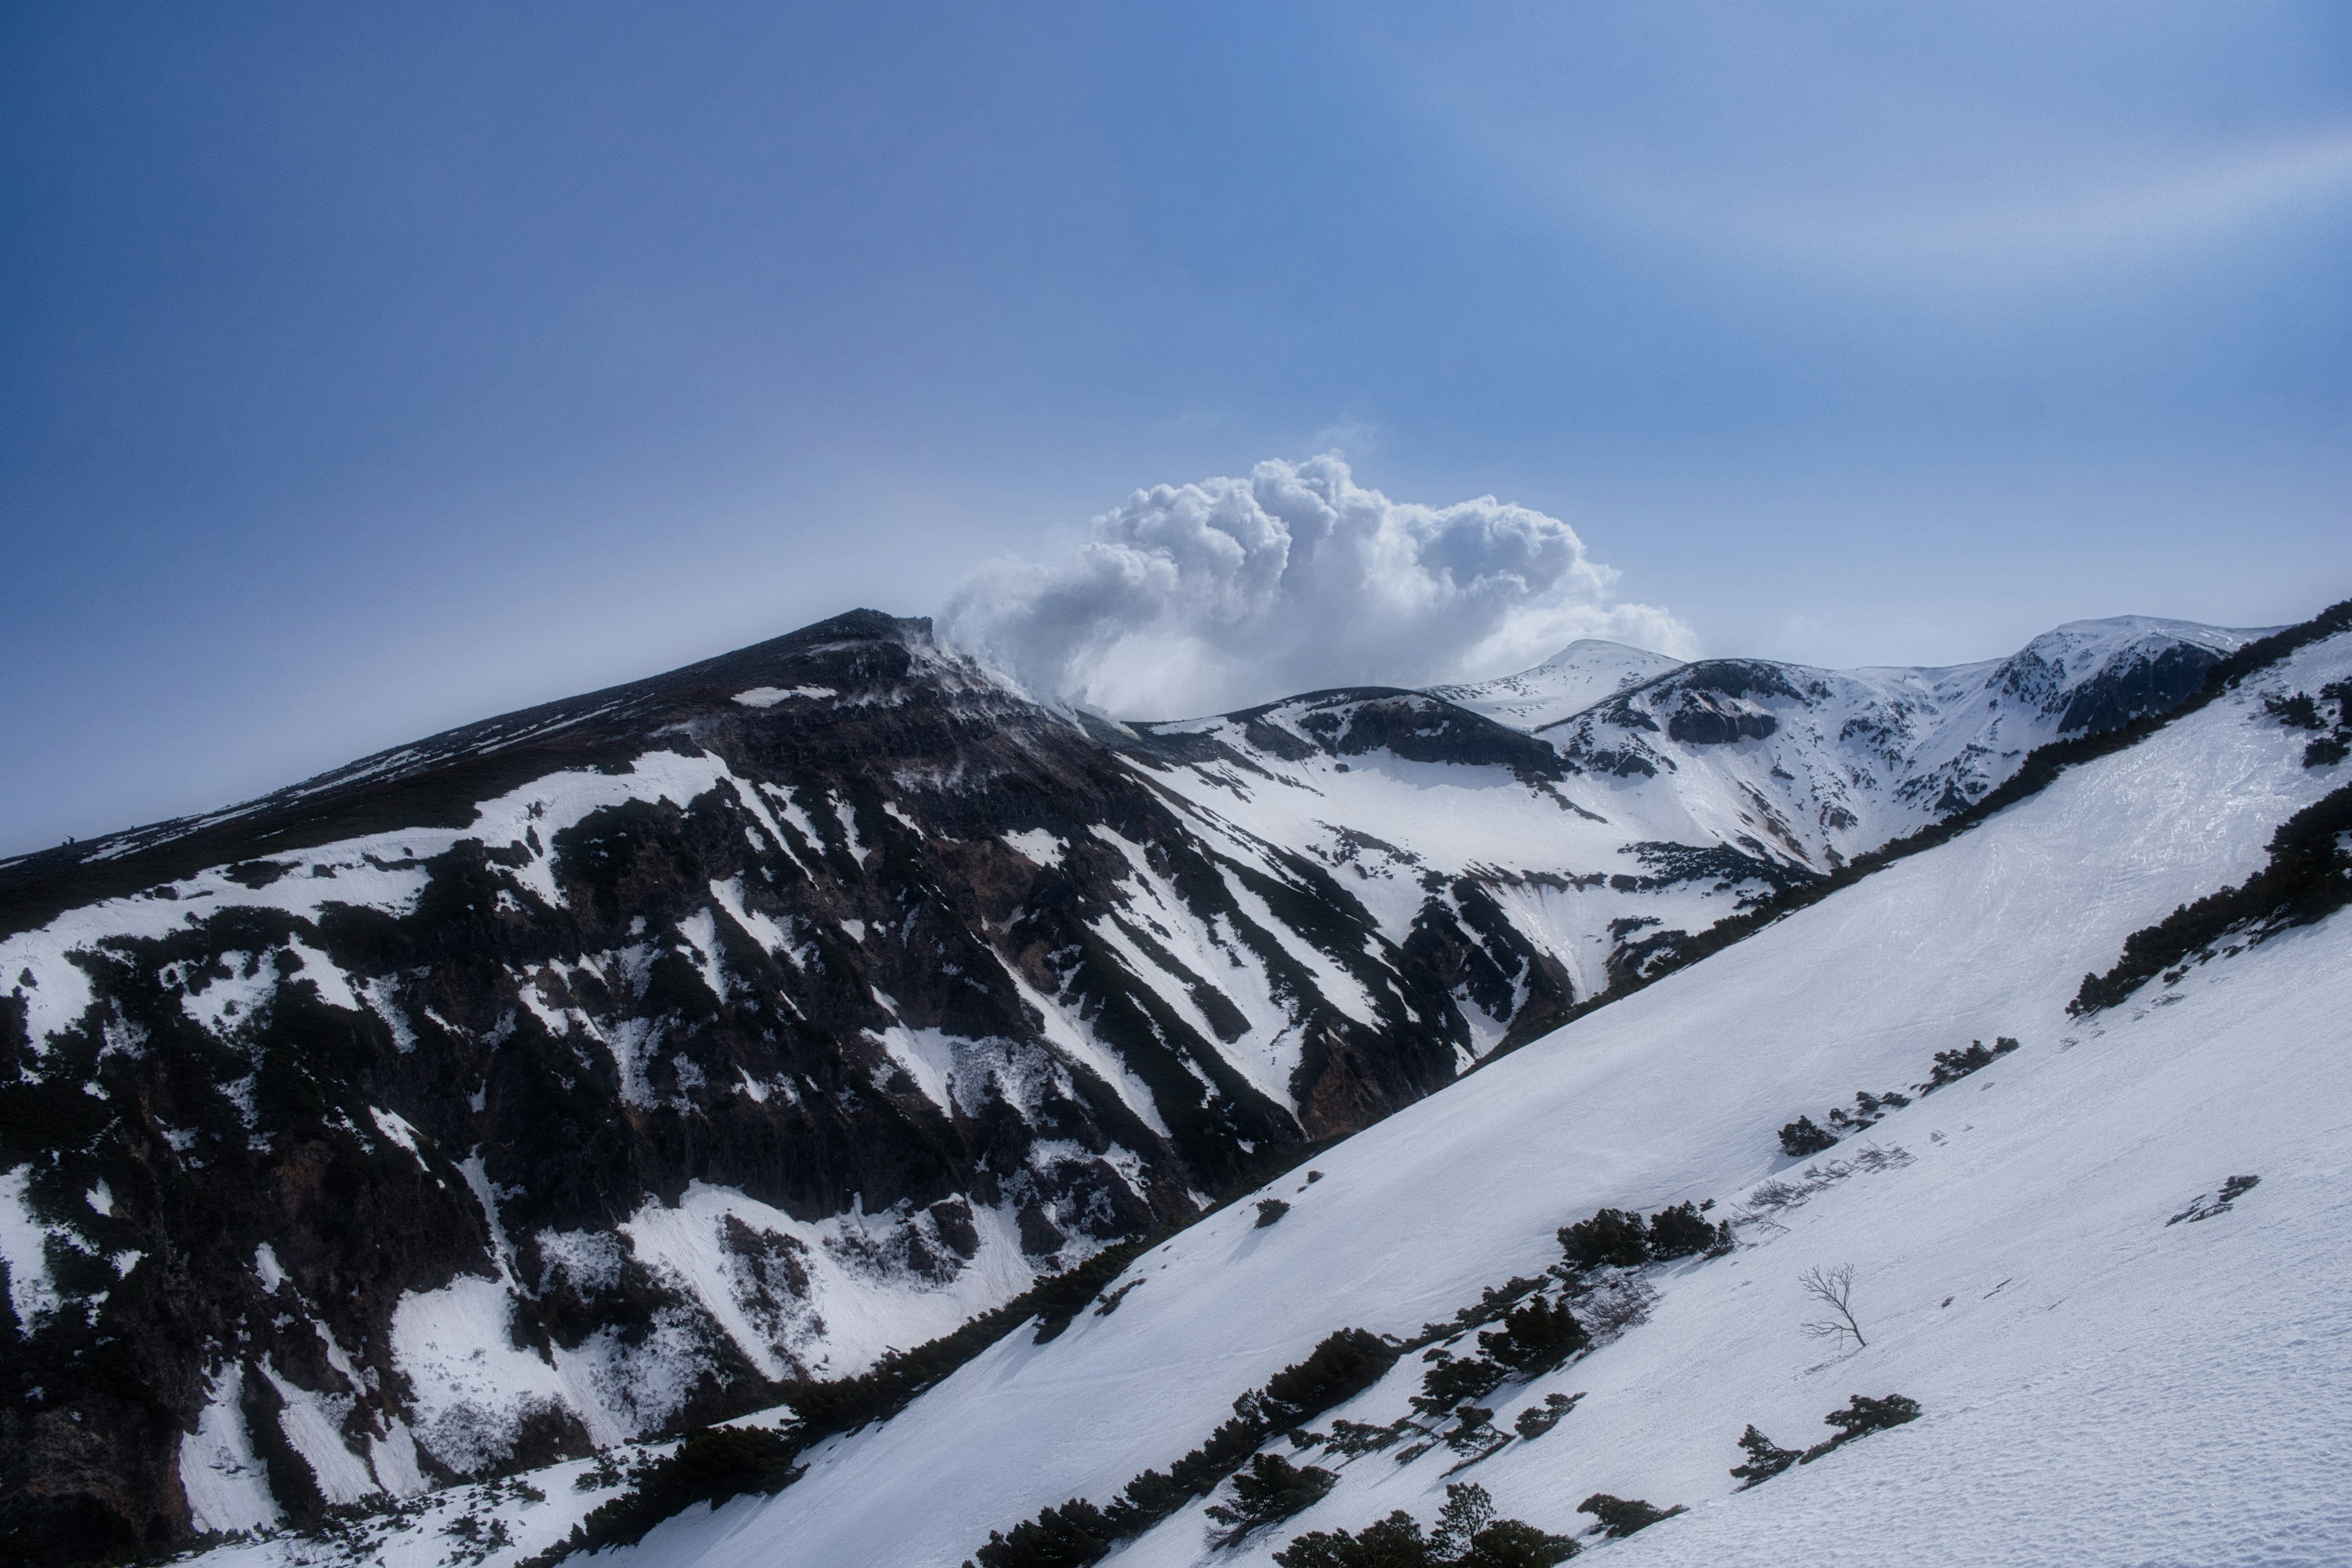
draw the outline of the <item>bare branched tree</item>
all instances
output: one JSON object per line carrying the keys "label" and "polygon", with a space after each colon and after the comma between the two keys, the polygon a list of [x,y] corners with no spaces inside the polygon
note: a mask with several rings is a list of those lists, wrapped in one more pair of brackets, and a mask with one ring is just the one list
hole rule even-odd
{"label": "bare branched tree", "polygon": [[1807,1295],[1829,1308],[1836,1317],[1802,1324],[1803,1331],[1813,1337],[1843,1339],[1851,1336],[1858,1346],[1866,1346],[1866,1342],[1850,1309],[1853,1273],[1852,1265],[1841,1265],[1832,1268],[1811,1268],[1800,1276],[1800,1282]]}

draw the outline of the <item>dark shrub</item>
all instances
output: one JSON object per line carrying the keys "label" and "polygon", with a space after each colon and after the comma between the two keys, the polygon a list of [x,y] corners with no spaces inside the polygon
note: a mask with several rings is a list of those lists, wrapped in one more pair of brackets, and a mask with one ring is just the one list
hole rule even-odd
{"label": "dark shrub", "polygon": [[1940,1051],[1934,1054],[1934,1065],[1930,1079],[1918,1087],[1925,1092],[1930,1092],[1988,1066],[1999,1057],[2020,1048],[2020,1042],[2013,1037],[1999,1037],[1991,1048],[1987,1048],[1980,1040],[1973,1040],[1967,1049]]}
{"label": "dark shrub", "polygon": [[1801,1158],[1828,1150],[1838,1142],[1837,1136],[1813,1122],[1809,1117],[1801,1116],[1796,1121],[1783,1126],[1779,1132],[1780,1144],[1784,1152],[1793,1157]]}
{"label": "dark shrub", "polygon": [[1347,1531],[1312,1531],[1300,1536],[1273,1556],[1279,1568],[1430,1568],[1430,1547],[1419,1525],[1408,1513],[1400,1510],[1353,1535]]}
{"label": "dark shrub", "polygon": [[1547,1395],[1542,1405],[1523,1409],[1516,1420],[1515,1428],[1522,1440],[1531,1440],[1548,1432],[1572,1409],[1583,1394],[1567,1395],[1554,1393]]}
{"label": "dark shrub", "polygon": [[2297,692],[2287,697],[2271,696],[2264,699],[2264,710],[2285,727],[2314,731],[2322,730],[2325,726],[2315,700],[2308,693]]}
{"label": "dark shrub", "polygon": [[716,1504],[746,1493],[772,1493],[792,1483],[803,1471],[792,1462],[798,1447],[782,1434],[758,1427],[707,1427],[688,1435],[670,1456],[636,1469],[633,1489],[593,1509],[566,1540],[533,1560],[551,1563],[572,1552],[636,1543],[656,1525],[699,1501]]}
{"label": "dark shrub", "polygon": [[1520,1520],[1500,1520],[1478,1532],[1471,1541],[1468,1552],[1459,1560],[1459,1568],[1549,1568],[1575,1555],[1580,1548],[1569,1538],[1549,1534]]}
{"label": "dark shrub", "polygon": [[1258,1216],[1255,1226],[1261,1228],[1272,1226],[1289,1212],[1290,1205],[1285,1201],[1276,1198],[1267,1198],[1257,1201],[1256,1206]]}
{"label": "dark shrub", "polygon": [[1297,1515],[1325,1496],[1338,1481],[1333,1472],[1312,1467],[1298,1467],[1278,1455],[1262,1452],[1254,1458],[1249,1467],[1233,1476],[1234,1500],[1229,1503],[1212,1506],[1206,1511],[1209,1518],[1226,1528],[1214,1537],[1217,1545],[1230,1547],[1261,1526]]}
{"label": "dark shrub", "polygon": [[1008,1535],[992,1531],[990,1541],[976,1552],[980,1568],[1079,1568],[1099,1562],[1110,1550],[1115,1535],[1103,1513],[1083,1500],[1072,1500],[1058,1509],[1048,1507],[1034,1521],[1021,1523]]}
{"label": "dark shrub", "polygon": [[1427,1415],[1442,1415],[1492,1391],[1504,1381],[1507,1370],[1483,1356],[1457,1359],[1440,1352],[1424,1374],[1423,1391],[1410,1401],[1414,1409]]}
{"label": "dark shrub", "polygon": [[1807,1450],[1800,1463],[1810,1463],[1852,1439],[1915,1420],[1922,1412],[1917,1402],[1898,1394],[1876,1399],[1858,1395],[1851,1396],[1848,1408],[1830,1413],[1822,1419],[1838,1431],[1835,1436]]}
{"label": "dark shrub", "polygon": [[1558,1237],[1570,1261],[1582,1269],[1607,1266],[1637,1267],[1650,1260],[1646,1231],[1639,1213],[1603,1207],[1589,1219],[1560,1228]]}
{"label": "dark shrub", "polygon": [[1579,1504],[1577,1512],[1594,1513],[1606,1535],[1616,1538],[1626,1537],[1658,1521],[1687,1510],[1680,1504],[1662,1510],[1642,1500],[1624,1500],[1596,1492]]}
{"label": "dark shrub", "polygon": [[1661,1210],[1651,1217],[1647,1243],[1651,1256],[1659,1261],[1702,1254],[1713,1248],[1720,1239],[1716,1226],[1702,1217],[1695,1205],[1687,1202]]}
{"label": "dark shrub", "polygon": [[1377,1383],[1393,1363],[1399,1352],[1376,1335],[1360,1329],[1346,1329],[1327,1336],[1304,1361],[1287,1367],[1269,1379],[1264,1392],[1271,1425],[1280,1426],[1297,1425],[1343,1403]]}
{"label": "dark shrub", "polygon": [[1129,1480],[1119,1496],[1106,1510],[1107,1521],[1115,1533],[1122,1537],[1139,1534],[1186,1504],[1194,1493],[1164,1472],[1149,1468]]}
{"label": "dark shrub", "polygon": [[1743,1490],[1780,1474],[1801,1460],[1799,1451],[1779,1448],[1753,1425],[1748,1424],[1738,1444],[1747,1455],[1747,1463],[1731,1468],[1730,1473],[1743,1481]]}
{"label": "dark shrub", "polygon": [[1591,1343],[1590,1336],[1570,1310],[1565,1300],[1551,1304],[1538,1297],[1504,1315],[1500,1330],[1479,1332],[1478,1343],[1488,1357],[1521,1376],[1532,1376],[1557,1366]]}

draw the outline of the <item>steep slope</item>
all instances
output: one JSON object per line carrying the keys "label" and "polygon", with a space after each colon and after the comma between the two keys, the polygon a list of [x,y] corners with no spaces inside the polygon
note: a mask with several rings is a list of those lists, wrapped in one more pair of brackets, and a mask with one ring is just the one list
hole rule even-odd
{"label": "steep slope", "polygon": [[[1422,1097],[1720,918],[1833,863],[1765,837],[1736,785],[1771,742],[1676,739],[1670,704],[1790,701],[1688,684],[1704,665],[1671,669],[1591,710],[1657,713],[1654,773],[1617,769],[1425,693],[1326,692],[1195,723],[1077,728],[932,645],[927,625],[862,612],[669,675],[448,732],[235,809],[0,864],[0,1249],[9,1272],[0,1537],[22,1555],[59,1559],[321,1515],[743,1411],[943,1332],[1109,1245],[1181,1222],[1311,1142],[1355,1131]],[[2141,643],[2100,633],[2061,648],[2034,709],[2053,726],[2150,661],[2201,670],[2234,634],[2153,629]],[[1583,665],[1641,675],[1604,647]]]}
{"label": "steep slope", "polygon": [[[1137,1260],[1116,1306],[1042,1347],[1014,1334],[889,1424],[827,1443],[791,1489],[674,1521],[621,1561],[665,1564],[956,1563],[998,1530],[1074,1495],[1106,1503],[1127,1479],[1201,1443],[1240,1395],[1346,1324],[1404,1336],[1557,1259],[1553,1228],[1605,1205],[1649,1209],[1686,1198],[1762,1205],[1758,1184],[1783,1172],[1814,1192],[1728,1258],[1658,1270],[1653,1318],[1559,1375],[1494,1397],[1498,1426],[1548,1391],[1588,1391],[1556,1433],[1507,1448],[1474,1471],[1506,1513],[1570,1531],[1575,1500],[1595,1490],[1706,1506],[1618,1550],[1657,1561],[2341,1561],[2352,1531],[2335,1488],[2352,1330],[2340,1229],[2347,1067],[2336,1044],[2352,992],[2343,918],[2215,963],[2126,1013],[2079,1025],[2063,1010],[2084,972],[2105,966],[2129,931],[2258,865],[2271,827],[2341,779],[2301,765],[2303,739],[2263,712],[2265,689],[2314,687],[2352,674],[2352,637],[2337,637],[2131,749],[2068,774],[2035,799],[1514,1055],[1317,1158],[1321,1180],[1279,1184],[1291,1211],[1269,1228],[1230,1208]],[[2022,1052],[1879,1123],[1880,1171],[1843,1161],[1807,1184],[1773,1141],[1793,1114],[1926,1079],[1931,1053],[2002,1033],[2023,1038]],[[1745,1496],[1731,1497],[1734,1438],[1749,1420],[1790,1443],[1853,1393],[1916,1396],[1927,1417]],[[1454,1456],[1442,1447],[1402,1467],[1384,1454],[1355,1459],[1323,1503],[1217,1561],[1259,1562],[1297,1530],[1358,1526],[1400,1505],[1429,1518]],[[1870,1347],[1837,1355],[1801,1336],[1801,1268],[1853,1263]],[[1131,1545],[1121,1561],[1180,1563],[1208,1559],[1197,1502]],[[1423,1368],[1412,1359],[1339,1415],[1372,1424],[1400,1415]],[[2260,1190],[2210,1225],[2165,1223],[2236,1173],[2261,1174]],[[2068,1447],[2097,1435],[2095,1469]]]}

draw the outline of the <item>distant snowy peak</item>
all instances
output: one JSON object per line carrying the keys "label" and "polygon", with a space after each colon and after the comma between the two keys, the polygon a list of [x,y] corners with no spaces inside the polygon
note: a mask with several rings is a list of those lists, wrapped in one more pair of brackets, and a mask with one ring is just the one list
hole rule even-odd
{"label": "distant snowy peak", "polygon": [[1727,842],[1759,837],[1804,865],[1823,869],[1965,806],[2010,777],[2031,750],[2063,736],[2106,729],[2173,707],[2197,690],[2217,660],[2263,633],[2138,617],[2071,623],[2039,637],[2009,658],[1955,667],[1837,671],[1760,659],[1706,659],[1683,665],[1538,730],[1574,773],[1596,774],[1669,792]]}
{"label": "distant snowy peak", "polygon": [[1533,731],[1576,714],[1610,697],[1683,668],[1683,662],[1660,654],[1602,639],[1584,638],[1572,643],[1539,665],[1517,673],[1475,683],[1433,687],[1430,694],[1516,729]]}
{"label": "distant snowy peak", "polygon": [[2192,687],[2211,663],[2277,628],[2224,628],[2155,617],[2124,616],[2067,623],[2039,637],[1999,666],[1986,688],[2025,701],[2055,719],[2061,734],[2107,728],[2171,705],[2184,679]]}

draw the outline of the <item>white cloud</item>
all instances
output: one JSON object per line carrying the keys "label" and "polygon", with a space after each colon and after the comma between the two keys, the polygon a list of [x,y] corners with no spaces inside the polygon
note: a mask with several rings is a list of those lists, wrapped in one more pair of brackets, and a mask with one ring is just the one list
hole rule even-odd
{"label": "white cloud", "polygon": [[1249,475],[1142,490],[1094,521],[1092,539],[1060,564],[999,562],[960,587],[941,617],[945,638],[1014,678],[1034,693],[1131,718],[1167,718],[1223,710],[1312,689],[1357,684],[1421,685],[1527,668],[1579,637],[1610,637],[1685,658],[1696,650],[1691,630],[1664,608],[1612,602],[1615,571],[1591,559],[1574,531],[1560,520],[1487,497],[1440,508],[1400,502],[1355,483],[1346,462],[1329,453],[1298,464],[1264,461]]}

